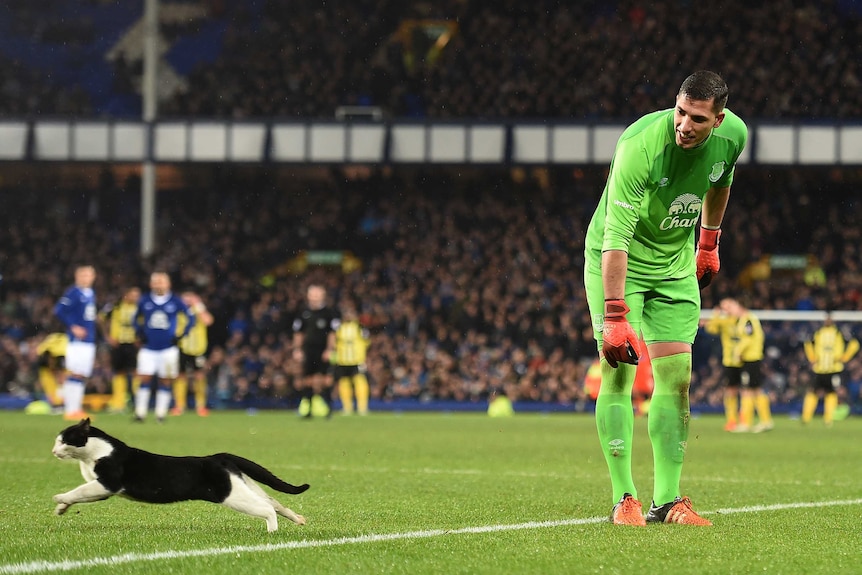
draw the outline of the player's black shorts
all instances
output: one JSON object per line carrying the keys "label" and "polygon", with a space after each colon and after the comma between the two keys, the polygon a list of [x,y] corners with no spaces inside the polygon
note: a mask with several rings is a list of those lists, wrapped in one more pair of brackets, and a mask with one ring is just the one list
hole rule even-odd
{"label": "player's black shorts", "polygon": [[138,349],[136,345],[132,343],[121,343],[116,347],[111,349],[111,367],[114,372],[129,373],[135,372],[137,365],[137,359]]}
{"label": "player's black shorts", "polygon": [[194,372],[205,368],[206,363],[206,355],[190,355],[180,352],[180,373],[187,373]]}
{"label": "player's black shorts", "polygon": [[750,389],[757,389],[761,387],[762,383],[761,361],[756,361],[754,362],[744,362],[741,371],[741,382],[743,387]]}
{"label": "player's black shorts", "polygon": [[830,373],[828,374],[814,374],[812,385],[813,390],[822,390],[826,392],[835,392],[843,383],[843,373]]}
{"label": "player's black shorts", "polygon": [[365,365],[361,366],[357,365],[348,366],[336,365],[334,368],[334,379],[337,381],[343,378],[350,378],[360,373],[365,373]]}
{"label": "player's black shorts", "polygon": [[319,374],[327,374],[330,372],[331,364],[327,361],[323,360],[322,356],[324,349],[303,349],[304,359],[302,369],[303,376],[309,376]]}
{"label": "player's black shorts", "polygon": [[47,352],[44,352],[39,358],[37,366],[47,368],[52,371],[61,371],[65,370],[65,356],[54,356]]}
{"label": "player's black shorts", "polygon": [[742,373],[742,367],[738,367],[724,366],[724,374],[727,386],[730,387],[737,387],[737,388],[741,386]]}

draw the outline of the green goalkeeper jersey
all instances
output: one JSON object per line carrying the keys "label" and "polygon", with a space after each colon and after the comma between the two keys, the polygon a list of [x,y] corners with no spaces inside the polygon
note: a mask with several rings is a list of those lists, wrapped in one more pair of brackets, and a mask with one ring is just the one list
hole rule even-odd
{"label": "green goalkeeper jersey", "polygon": [[699,147],[686,150],[675,144],[674,108],[646,114],[627,128],[618,141],[602,197],[588,227],[585,242],[586,265],[596,273],[600,273],[601,253],[612,249],[628,252],[628,276],[682,278],[695,273],[694,248],[694,228],[698,224],[704,196],[711,187],[729,187],[732,183],[735,164],[746,143],[747,128],[743,121],[728,109],[724,109],[725,119]]}

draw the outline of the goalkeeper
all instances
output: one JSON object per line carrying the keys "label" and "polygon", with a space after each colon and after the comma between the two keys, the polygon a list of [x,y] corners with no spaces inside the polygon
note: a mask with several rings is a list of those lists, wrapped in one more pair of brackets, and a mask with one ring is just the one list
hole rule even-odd
{"label": "goalkeeper", "polygon": [[[699,71],[686,78],[677,94],[674,108],[647,114],[628,127],[618,141],[603,194],[587,230],[585,244],[585,286],[601,361],[602,382],[596,404],[596,423],[601,446],[610,474],[614,504],[610,519],[616,524],[643,526],[648,522],[712,525],[693,510],[689,498],[680,496],[680,481],[689,430],[689,395],[692,345],[698,326],[701,302],[698,284],[705,286],[719,270],[719,236],[737,160],[747,141],[747,129],[742,120],[725,107],[729,90],[721,77],[713,72]],[[654,387],[648,418],[648,432],[654,455],[654,483],[652,505],[644,518],[631,470],[634,413],[631,394],[635,375],[639,334],[645,340],[652,363]],[[695,228],[700,228],[695,250]]]}

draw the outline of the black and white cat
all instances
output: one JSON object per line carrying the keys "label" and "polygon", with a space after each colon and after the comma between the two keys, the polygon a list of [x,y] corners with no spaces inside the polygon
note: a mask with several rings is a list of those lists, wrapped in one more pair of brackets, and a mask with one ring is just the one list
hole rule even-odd
{"label": "black and white cat", "polygon": [[277,515],[281,515],[300,525],[307,523],[304,517],[287,508],[266,493],[255,480],[283,493],[298,494],[308,490],[309,484],[296,486],[286,483],[261,466],[247,459],[226,453],[197,457],[193,456],[181,457],[156,454],[134,448],[90,425],[90,419],[82,419],[79,423],[63,430],[56,439],[52,454],[61,460],[77,460],[86,483],[70,491],[54,496],[55,514],[62,515],[74,504],[98,501],[117,495],[148,503],[168,503],[191,500],[203,500],[221,504],[250,516],[264,518],[269,533],[278,529]]}

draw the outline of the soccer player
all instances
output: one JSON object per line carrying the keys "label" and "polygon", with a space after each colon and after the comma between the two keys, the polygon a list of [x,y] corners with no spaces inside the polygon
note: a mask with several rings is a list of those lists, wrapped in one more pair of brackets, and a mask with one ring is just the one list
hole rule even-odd
{"label": "soccer player", "polygon": [[[733,362],[740,364],[740,420],[733,432],[745,432],[752,431],[756,433],[772,430],[775,426],[772,420],[770,399],[767,393],[763,390],[762,361],[764,357],[765,337],[759,318],[738,301],[732,298],[726,298],[720,303],[734,320],[734,343],[731,354]],[[755,411],[758,418],[758,424],[754,425]]]}
{"label": "soccer player", "polygon": [[49,404],[53,407],[61,407],[63,403],[61,383],[65,375],[65,356],[69,339],[66,332],[54,332],[49,334],[38,344],[36,352],[38,356],[38,380]]}
{"label": "soccer player", "polygon": [[103,308],[99,315],[99,321],[111,350],[112,384],[112,397],[110,403],[110,410],[118,413],[125,410],[128,402],[129,390],[136,392],[139,386],[136,370],[138,349],[136,345],[136,330],[133,322],[136,314],[141,291],[138,287],[130,287],[124,292],[120,301],[115,304],[109,304]]}
{"label": "soccer player", "polygon": [[349,415],[354,413],[353,399],[355,392],[356,406],[356,412],[360,415],[368,414],[369,392],[369,386],[366,374],[366,360],[367,350],[370,344],[370,335],[368,330],[360,324],[356,310],[353,306],[345,306],[342,313],[342,320],[335,332],[334,375],[334,379],[338,383],[339,393],[344,414]]}
{"label": "soccer player", "polygon": [[[195,317],[180,297],[171,292],[171,282],[168,273],[157,271],[150,274],[150,292],[141,296],[134,321],[137,337],[142,346],[137,355],[137,368],[141,383],[135,397],[135,421],[143,422],[148,412],[151,395],[156,391],[155,414],[158,421],[163,423],[169,409],[172,397],[172,385],[179,373],[179,350],[177,346],[179,340],[186,336],[195,325]],[[178,333],[177,325],[180,314],[186,314],[188,321],[183,331]]]}
{"label": "soccer player", "polygon": [[[208,310],[199,295],[190,291],[184,291],[180,297],[193,313],[196,319],[195,325],[187,335],[179,341],[180,357],[180,373],[173,386],[174,400],[174,407],[171,411],[171,415],[182,415],[187,407],[188,395],[188,383],[191,378],[194,393],[196,413],[203,418],[209,415],[207,404],[206,354],[208,346],[208,327],[214,323],[214,317]],[[183,331],[188,318],[183,314],[179,319],[178,330]]]}
{"label": "soccer player", "polygon": [[66,351],[66,377],[62,389],[64,404],[64,418],[73,422],[88,416],[83,410],[83,403],[86,380],[92,375],[96,350],[96,298],[93,286],[96,276],[94,266],[82,265],[76,268],[74,274],[74,285],[68,288],[56,304],[54,310],[55,314],[66,327],[68,339]]}
{"label": "soccer player", "polygon": [[329,410],[327,416],[331,415],[332,375],[329,369],[329,356],[334,350],[335,339],[333,334],[341,322],[337,312],[326,304],[327,295],[324,286],[317,284],[308,285],[306,294],[307,306],[293,322],[293,357],[302,364],[300,415],[310,419],[313,415],[312,404],[315,394],[321,395]]}
{"label": "soccer player", "polygon": [[[725,107],[729,90],[719,74],[699,70],[685,79],[680,88],[673,108],[647,114],[629,126],[619,138],[601,199],[588,227],[585,243],[585,287],[601,361],[602,381],[596,404],[596,423],[601,446],[609,470],[614,504],[610,518],[614,524],[644,526],[647,521],[696,525],[712,525],[693,510],[690,499],[680,495],[680,481],[689,430],[690,407],[688,394],[692,370],[691,352],[698,325],[701,305],[699,283],[705,286],[720,269],[718,250],[720,228],[728,202],[735,164],[747,141],[747,128],[741,119]],[[653,503],[645,518],[632,475],[633,420],[632,393],[638,359],[637,344],[639,335],[646,341],[652,363],[654,386],[648,417],[648,433],[654,456]],[[698,223],[700,228],[697,251],[693,239]]]}
{"label": "soccer player", "polygon": [[738,341],[737,328],[737,318],[731,315],[729,307],[730,299],[725,297],[713,312],[712,316],[703,323],[706,332],[714,335],[718,335],[721,343],[722,353],[723,376],[725,384],[723,399],[726,420],[724,430],[729,431],[735,431],[739,423],[739,396],[742,378],[742,361],[735,353]]}
{"label": "soccer player", "polygon": [[815,333],[812,340],[804,342],[804,350],[814,373],[814,380],[804,396],[801,420],[805,425],[811,421],[821,398],[823,399],[823,420],[826,426],[832,426],[835,416],[835,412],[838,405],[838,391],[843,384],[845,364],[860,350],[859,341],[851,337],[845,337],[834,323],[831,313],[828,312],[824,323]]}

